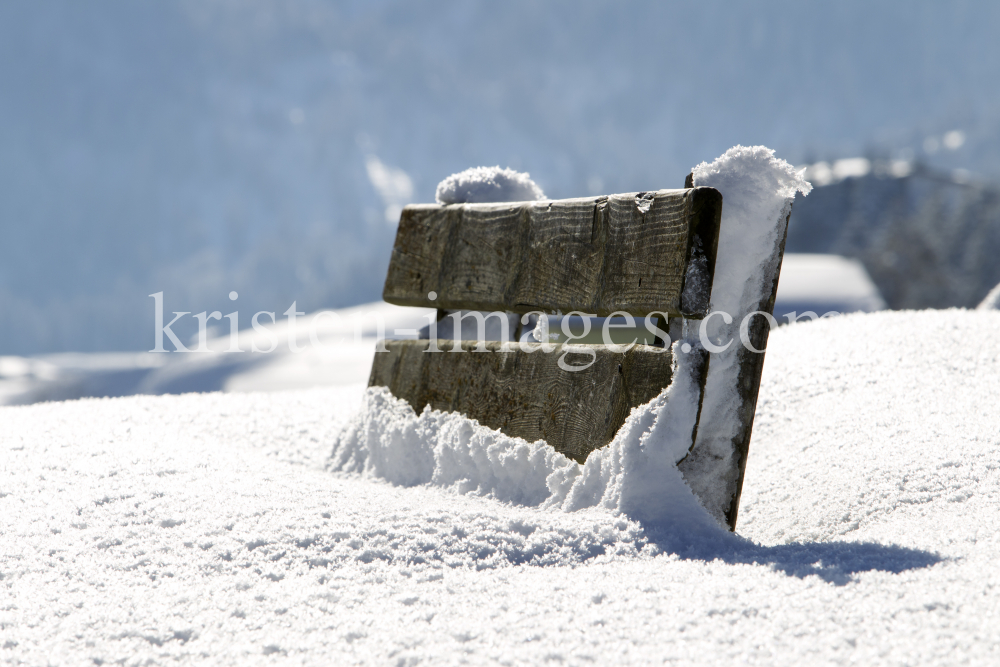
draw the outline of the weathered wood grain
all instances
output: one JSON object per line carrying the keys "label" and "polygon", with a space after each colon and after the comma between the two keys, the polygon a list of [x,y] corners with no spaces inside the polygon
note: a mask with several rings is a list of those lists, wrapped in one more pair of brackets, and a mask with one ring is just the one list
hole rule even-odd
{"label": "weathered wood grain", "polygon": [[[639,345],[624,353],[612,352],[602,345],[579,345],[594,351],[595,362],[584,370],[569,372],[558,367],[563,348],[547,353],[537,349],[530,353],[520,350],[515,342],[487,342],[485,352],[475,352],[476,341],[463,341],[461,353],[453,351],[453,341],[437,340],[441,352],[426,353],[431,340],[386,341],[386,352],[376,353],[369,386],[387,386],[395,396],[405,399],[419,413],[427,404],[433,409],[463,413],[484,425],[530,442],[541,439],[566,455],[582,463],[590,452],[610,442],[632,409],[651,400],[671,383],[671,350]],[[591,359],[586,354],[569,355],[565,363],[584,365]]]}
{"label": "weathered wood grain", "polygon": [[[708,302],[682,298],[690,266],[701,253],[701,276],[711,288],[723,198],[710,187],[551,201],[510,203],[406,206],[401,217],[383,295],[387,302],[399,305],[436,307],[451,310],[580,311],[606,317],[616,310],[642,316],[657,311],[690,318],[704,317]],[[428,300],[428,293],[436,292],[436,300]]]}

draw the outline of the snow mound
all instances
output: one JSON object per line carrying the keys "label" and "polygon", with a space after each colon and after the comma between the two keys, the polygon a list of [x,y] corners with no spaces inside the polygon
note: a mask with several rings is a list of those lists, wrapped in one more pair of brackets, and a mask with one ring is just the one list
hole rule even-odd
{"label": "snow mound", "polygon": [[720,530],[687,487],[675,464],[689,451],[698,401],[695,354],[681,354],[682,340],[674,343],[674,382],[649,403],[633,410],[611,444],[593,452],[582,465],[555,451],[542,440],[530,443],[488,428],[460,414],[425,409],[418,416],[407,402],[393,397],[386,388],[369,388],[362,409],[333,447],[330,470],[360,473],[404,486],[430,485],[493,498],[518,505],[575,511],[596,506],[646,523],[679,529],[682,525],[689,541],[697,534],[711,535]]}
{"label": "snow mound", "polygon": [[505,202],[533,201],[546,198],[543,191],[531,178],[529,174],[495,166],[496,167],[476,167],[448,176],[438,184],[436,191],[436,201],[441,204]]}
{"label": "snow mound", "polygon": [[1000,284],[997,284],[987,295],[977,307],[977,310],[1000,310]]}

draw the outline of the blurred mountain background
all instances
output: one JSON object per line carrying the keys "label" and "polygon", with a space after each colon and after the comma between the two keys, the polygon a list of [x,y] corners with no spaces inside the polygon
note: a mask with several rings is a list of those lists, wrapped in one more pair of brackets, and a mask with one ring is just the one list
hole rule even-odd
{"label": "blurred mountain background", "polygon": [[807,198],[800,198],[794,203],[786,245],[787,253],[823,253],[859,259],[890,309],[975,307],[1000,280],[1000,189],[981,179],[973,179],[965,169],[946,171],[907,161],[883,161],[854,158],[838,162],[850,166],[854,175],[840,178],[834,175],[838,163],[811,165],[805,174],[818,186]]}
{"label": "blurred mountain background", "polygon": [[992,2],[583,2],[321,2],[317,0],[179,0],[168,2],[38,0],[0,5],[0,354],[152,349],[154,292],[163,291],[166,311],[240,310],[244,328],[255,311],[313,311],[379,299],[399,208],[410,201],[432,201],[437,181],[471,165],[500,165],[530,172],[550,198],[679,187],[690,168],[738,143],[768,145],[794,164],[807,165],[820,188],[795,206],[788,250],[842,254],[862,260],[890,307],[973,306],[998,280],[1000,159],[1000,4]]}

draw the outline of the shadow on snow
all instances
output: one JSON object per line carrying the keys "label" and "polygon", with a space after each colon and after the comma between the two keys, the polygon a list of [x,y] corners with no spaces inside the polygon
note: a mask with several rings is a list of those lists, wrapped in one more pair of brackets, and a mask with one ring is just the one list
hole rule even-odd
{"label": "shadow on snow", "polygon": [[854,580],[860,572],[878,571],[896,574],[910,570],[930,567],[946,559],[937,553],[895,545],[870,542],[831,541],[827,542],[801,542],[772,546],[762,546],[735,534],[695,529],[690,532],[655,526],[645,526],[646,534],[652,544],[664,551],[688,560],[719,561],[731,564],[751,564],[770,565],[774,571],[800,578],[816,576],[833,585],[844,585]]}

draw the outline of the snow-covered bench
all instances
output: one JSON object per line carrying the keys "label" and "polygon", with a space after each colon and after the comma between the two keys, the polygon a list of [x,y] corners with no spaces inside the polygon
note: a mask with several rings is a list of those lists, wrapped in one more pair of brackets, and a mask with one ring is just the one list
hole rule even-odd
{"label": "snow-covered bench", "polygon": [[[385,341],[385,350],[375,355],[369,386],[384,386],[419,412],[426,408],[458,412],[509,435],[531,441],[540,439],[579,462],[611,441],[632,409],[649,402],[669,386],[678,367],[673,356],[683,354],[697,387],[698,399],[686,457],[677,464],[689,486],[716,519],[734,529],[763,361],[769,327],[766,317],[751,317],[745,326],[746,345],[719,347],[722,317],[710,327],[700,326],[711,308],[736,299],[732,314],[738,327],[746,309],[772,313],[791,199],[775,213],[742,207],[736,225],[756,237],[720,243],[720,222],[724,220],[722,193],[713,187],[695,187],[690,175],[684,189],[550,201],[482,204],[412,205],[403,209],[383,295],[390,304],[438,308],[439,318],[451,311],[488,311],[500,323],[508,312],[523,314],[522,324],[529,322],[527,313],[582,313],[606,319],[628,313],[658,335],[653,345],[556,344],[515,333],[495,341],[438,339]],[[766,223],[746,226],[744,217],[765,214]],[[717,261],[724,262],[723,245],[728,245],[730,267],[717,271]],[[712,287],[721,272],[730,284],[721,290]],[[713,423],[705,424],[703,407],[710,407]]]}

